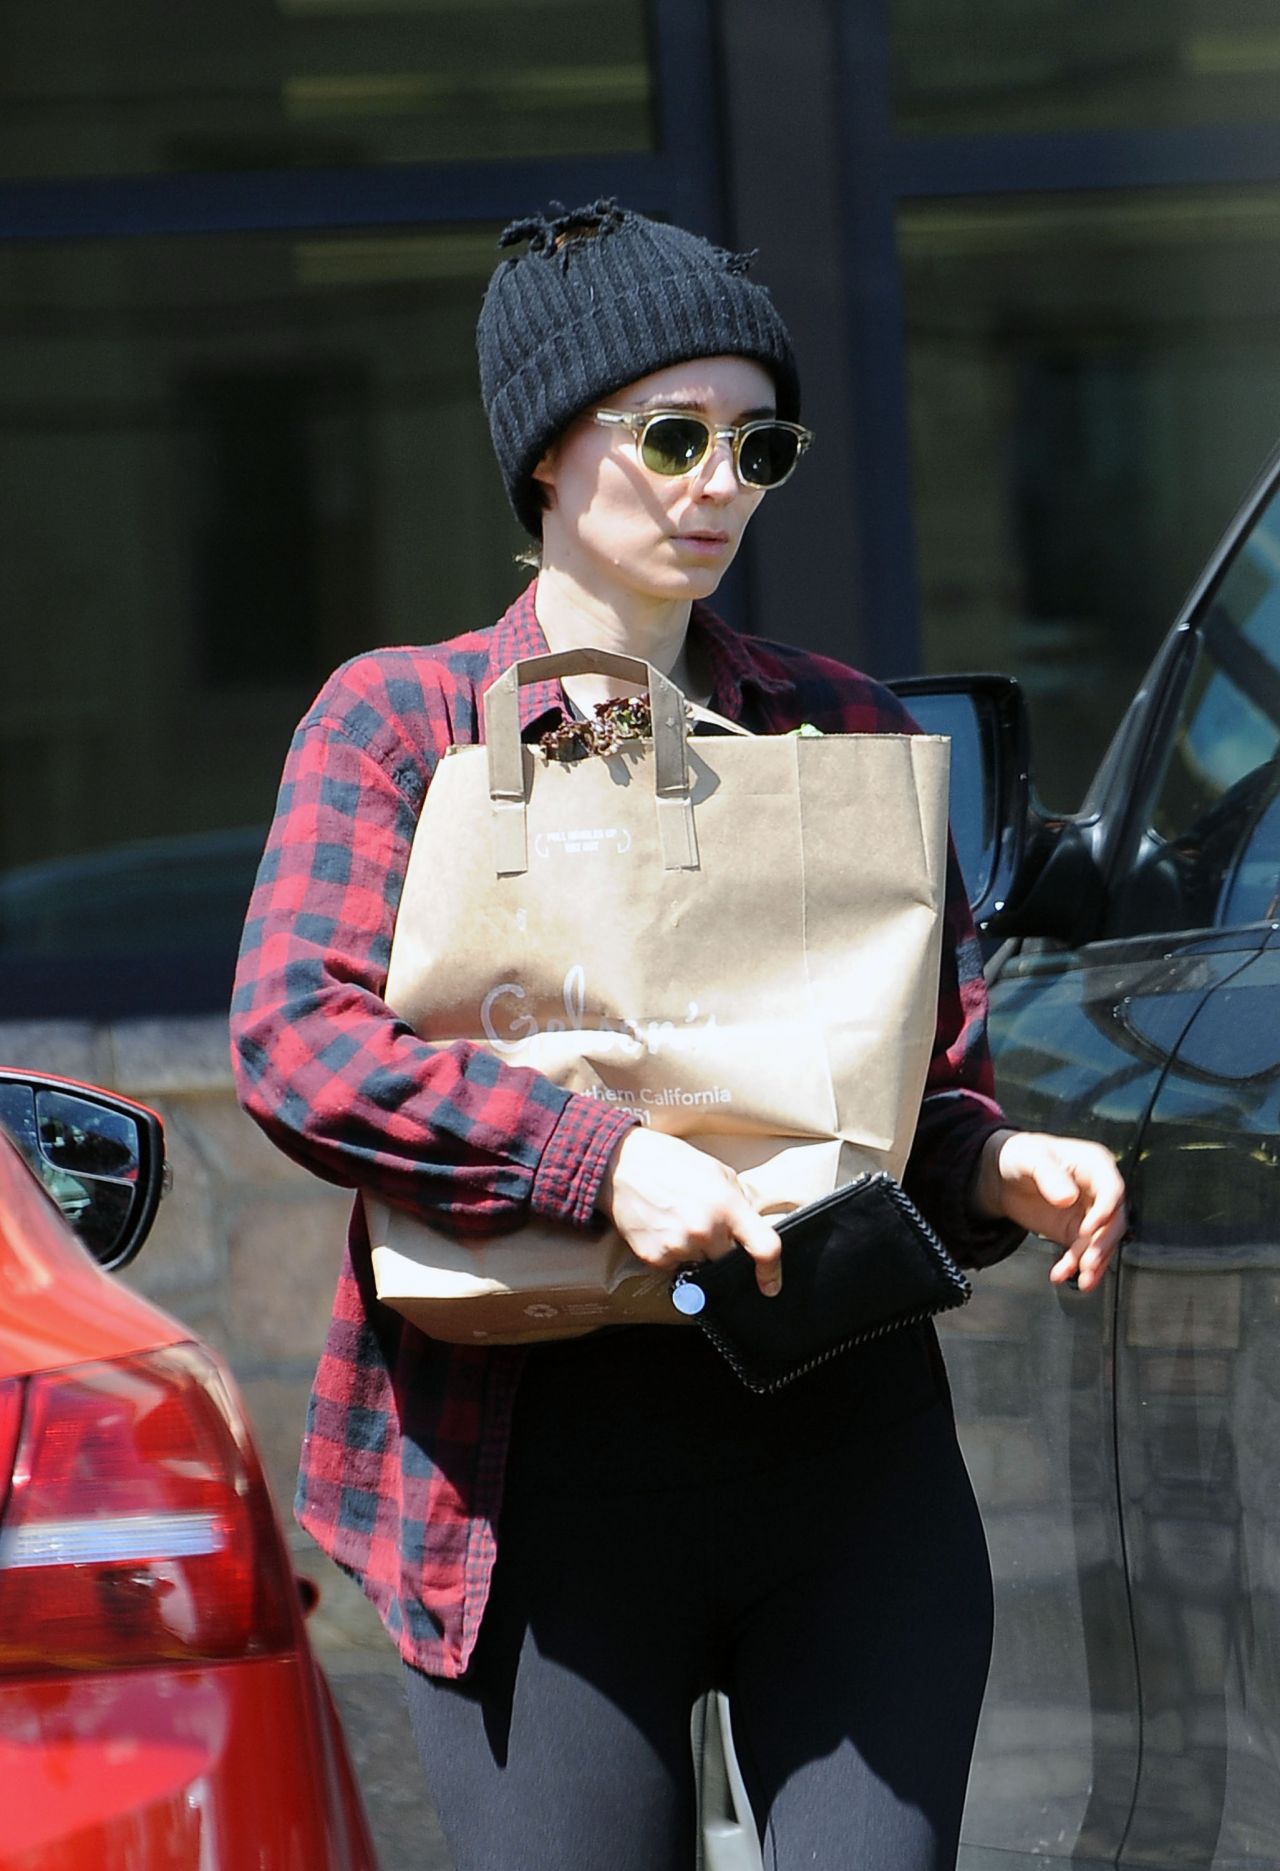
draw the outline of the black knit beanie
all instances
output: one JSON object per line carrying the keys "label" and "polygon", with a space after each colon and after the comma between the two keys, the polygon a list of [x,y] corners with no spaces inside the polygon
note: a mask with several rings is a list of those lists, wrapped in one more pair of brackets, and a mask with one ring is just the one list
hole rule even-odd
{"label": "black knit beanie", "polygon": [[799,419],[799,383],[789,334],[767,291],[746,276],[753,255],[729,253],[678,227],[660,223],[605,200],[577,210],[516,220],[503,231],[500,248],[528,241],[525,252],[500,262],[487,289],[476,330],[482,394],[497,457],[514,513],[529,533],[541,536],[541,510],[531,474],[550,444],[580,412],[620,387],[674,363],[701,357],[736,354],[757,360],[773,375],[780,417]]}

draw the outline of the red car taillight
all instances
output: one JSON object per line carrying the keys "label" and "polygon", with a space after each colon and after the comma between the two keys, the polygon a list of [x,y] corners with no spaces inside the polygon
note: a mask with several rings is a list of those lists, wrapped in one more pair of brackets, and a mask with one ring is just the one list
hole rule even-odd
{"label": "red car taillight", "polygon": [[8,1494],[22,1411],[22,1386],[19,1380],[0,1381],[0,1516],[2,1516]]}
{"label": "red car taillight", "polygon": [[[290,1575],[260,1464],[214,1362],[195,1346],[180,1346],[126,1360],[72,1367],[28,1379],[8,1498],[0,1519],[0,1673],[107,1668],[171,1661],[226,1660],[290,1648],[297,1618]],[[0,1452],[5,1444],[6,1387],[0,1387]]]}

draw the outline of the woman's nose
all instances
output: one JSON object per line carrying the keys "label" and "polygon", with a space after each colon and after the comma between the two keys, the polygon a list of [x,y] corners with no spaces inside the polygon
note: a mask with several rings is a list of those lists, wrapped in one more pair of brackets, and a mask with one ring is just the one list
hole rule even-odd
{"label": "woman's nose", "polygon": [[704,496],[723,501],[730,499],[740,490],[730,441],[721,437],[714,439],[707,456],[701,466],[700,478],[701,486],[700,490]]}

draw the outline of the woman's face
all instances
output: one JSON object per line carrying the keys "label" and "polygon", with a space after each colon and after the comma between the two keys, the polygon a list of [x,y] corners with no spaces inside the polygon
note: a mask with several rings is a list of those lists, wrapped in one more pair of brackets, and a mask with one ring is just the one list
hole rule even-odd
{"label": "woman's face", "polygon": [[661,477],[643,466],[631,431],[594,423],[594,408],[647,413],[660,409],[692,410],[720,429],[776,413],[773,380],[760,364],[735,356],[721,356],[668,366],[613,393],[579,417],[551,448],[534,473],[549,497],[543,523],[543,563],[569,572],[590,589],[606,594],[611,586],[665,602],[709,597],[734,559],[744,531],[763,494],[739,483],[727,441],[717,441],[691,474]]}

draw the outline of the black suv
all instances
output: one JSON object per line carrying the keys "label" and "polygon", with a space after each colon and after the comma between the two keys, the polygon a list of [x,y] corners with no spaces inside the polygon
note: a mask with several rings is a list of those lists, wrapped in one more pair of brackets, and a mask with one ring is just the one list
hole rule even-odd
{"label": "black suv", "polygon": [[970,1866],[1055,1857],[1149,1866],[1280,1866],[1280,862],[1280,457],[1270,464],[1191,596],[1125,719],[1079,816],[1048,823],[1025,806],[1017,700],[989,690],[974,696],[975,719],[985,723],[987,794],[966,807],[964,836],[992,853],[979,912],[1003,942],[991,958],[992,1036],[1001,1096],[1018,1124],[1101,1139],[1117,1153],[1130,1185],[1134,1234],[1100,1297],[1045,1287],[1051,1248],[1037,1240],[982,1280],[975,1304],[945,1335],[968,1459],[983,1506],[997,1582],[999,1635],[964,1829]]}
{"label": "black suv", "polygon": [[[1047,1859],[1151,1867],[1280,1868],[1280,455],[1276,455],[1219,547],[1129,709],[1078,816],[1047,819],[1032,803],[1027,776],[1025,708],[1007,678],[924,679],[896,684],[923,725],[953,734],[953,816],[972,896],[990,948],[991,1029],[1001,1098],[1018,1125],[1097,1138],[1117,1153],[1129,1183],[1135,1228],[1102,1292],[1090,1296],[1046,1283],[1053,1248],[1039,1239],[979,1278],[973,1304],[941,1325],[964,1444],[986,1522],[997,1588],[997,1643],[964,1824],[964,1871],[1026,1871]],[[710,1721],[703,1849],[709,1868],[759,1863],[738,1827]]]}

